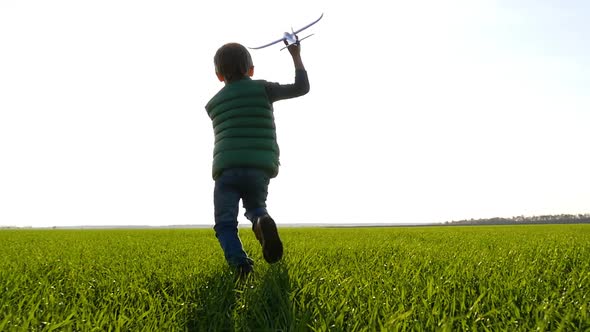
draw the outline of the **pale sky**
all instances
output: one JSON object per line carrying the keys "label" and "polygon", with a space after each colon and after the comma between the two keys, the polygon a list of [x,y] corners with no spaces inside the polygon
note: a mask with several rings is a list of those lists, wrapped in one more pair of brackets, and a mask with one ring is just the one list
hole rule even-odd
{"label": "pale sky", "polygon": [[[223,86],[214,76],[213,55],[227,41],[255,47],[281,37],[282,32],[308,24],[324,12],[324,19],[307,31],[316,34],[302,43],[302,56],[311,82],[310,94],[274,104],[282,164],[279,176],[271,181],[267,209],[278,223],[439,222],[469,218],[590,212],[590,1],[290,1],[66,1],[0,0],[0,226],[128,225],[213,224],[212,127],[203,105]],[[255,78],[291,84],[295,74],[289,54],[279,46],[251,51],[255,66]],[[248,223],[240,211],[239,223]]]}

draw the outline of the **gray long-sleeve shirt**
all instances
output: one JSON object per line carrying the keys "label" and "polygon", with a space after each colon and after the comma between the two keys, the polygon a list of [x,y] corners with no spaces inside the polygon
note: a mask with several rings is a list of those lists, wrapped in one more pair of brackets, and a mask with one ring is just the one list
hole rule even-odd
{"label": "gray long-sleeve shirt", "polygon": [[279,100],[293,98],[298,97],[304,95],[309,91],[310,87],[308,78],[306,70],[302,69],[297,69],[295,73],[295,82],[292,84],[285,84],[283,85],[278,83],[268,82],[265,83],[265,88],[269,99],[271,103]]}

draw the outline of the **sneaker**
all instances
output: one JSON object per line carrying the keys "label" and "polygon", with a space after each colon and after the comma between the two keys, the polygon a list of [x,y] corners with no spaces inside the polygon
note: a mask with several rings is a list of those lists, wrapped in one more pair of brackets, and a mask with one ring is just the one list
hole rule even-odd
{"label": "sneaker", "polygon": [[280,260],[283,254],[283,246],[278,234],[276,225],[273,219],[269,215],[265,215],[258,218],[257,222],[252,226],[256,237],[261,244],[264,258],[269,263],[274,263]]}
{"label": "sneaker", "polygon": [[252,272],[253,274],[253,267],[251,264],[247,263],[244,263],[238,266],[236,271],[238,279],[242,280],[247,278]]}

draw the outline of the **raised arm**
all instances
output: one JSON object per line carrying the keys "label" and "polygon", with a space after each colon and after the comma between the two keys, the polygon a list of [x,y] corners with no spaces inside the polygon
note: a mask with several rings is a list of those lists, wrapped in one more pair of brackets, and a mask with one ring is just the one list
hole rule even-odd
{"label": "raised arm", "polygon": [[300,43],[296,43],[288,46],[288,49],[292,57],[295,69],[295,80],[294,84],[289,84],[267,83],[266,87],[267,93],[271,103],[279,100],[292,98],[301,96],[306,94],[310,89],[308,77],[300,55]]}
{"label": "raised arm", "polygon": [[294,64],[296,70],[301,69],[301,70],[305,70],[301,57],[300,50],[300,44],[299,42],[288,45],[287,41],[284,41],[284,43],[289,46],[287,48],[292,57]]}

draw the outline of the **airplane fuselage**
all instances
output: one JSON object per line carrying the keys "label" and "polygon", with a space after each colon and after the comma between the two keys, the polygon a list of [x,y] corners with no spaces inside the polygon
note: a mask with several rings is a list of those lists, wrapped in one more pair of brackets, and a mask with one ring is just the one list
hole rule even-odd
{"label": "airplane fuselage", "polygon": [[295,34],[287,32],[284,32],[284,36],[283,34],[284,40],[286,40],[289,45],[292,44],[296,43],[297,41]]}

